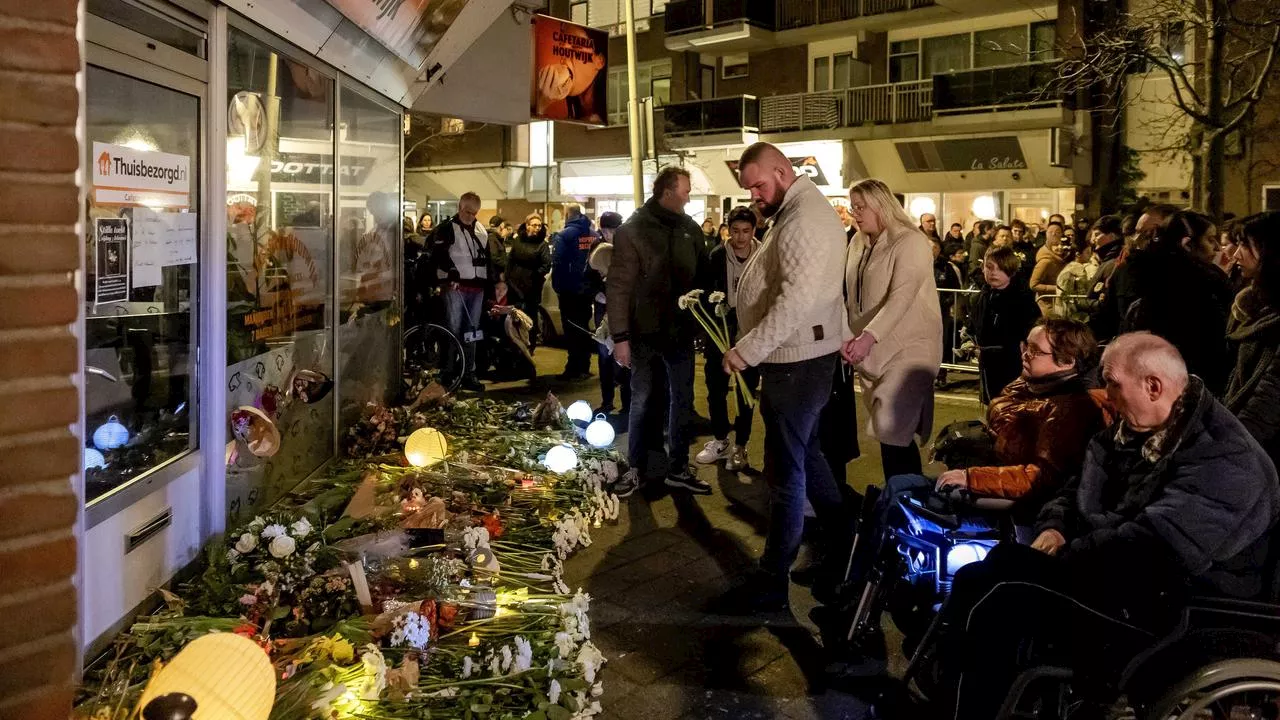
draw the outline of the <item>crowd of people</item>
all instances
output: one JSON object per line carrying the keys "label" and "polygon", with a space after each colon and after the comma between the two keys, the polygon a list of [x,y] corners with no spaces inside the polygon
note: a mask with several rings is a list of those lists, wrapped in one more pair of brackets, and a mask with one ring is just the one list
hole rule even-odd
{"label": "crowd of people", "polygon": [[[569,339],[565,379],[585,378],[596,355],[605,412],[619,395],[628,426],[628,470],[612,489],[622,498],[649,484],[701,495],[713,491],[690,464],[695,350],[702,329],[679,299],[694,290],[725,294],[729,348],[702,343],[713,437],[693,459],[743,470],[754,417],[747,398],[755,396],[765,432],[764,473],[770,489],[767,543],[748,588],[736,594],[745,613],[785,609],[791,581],[818,586],[846,582],[858,502],[843,473],[849,447],[858,447],[852,382],[858,383],[870,433],[880,445],[884,485],[875,522],[891,523],[894,499],[953,491],[1012,500],[1017,537],[956,574],[941,657],[957,717],[991,717],[1024,659],[1018,650],[1029,637],[1052,636],[1055,647],[1125,649],[1170,619],[1170,603],[1192,591],[1271,599],[1274,587],[1271,533],[1280,511],[1276,469],[1280,432],[1280,213],[1266,213],[1219,225],[1200,213],[1163,205],[1072,226],[1057,214],[1043,227],[979,220],[968,235],[955,223],[941,237],[933,214],[913,220],[883,181],[864,179],[850,187],[848,208],[836,208],[775,146],[757,142],[742,153],[737,172],[752,205],[731,210],[722,225],[699,224],[683,212],[691,191],[688,171],[670,166],[657,173],[650,198],[628,218],[605,212],[594,226],[575,204],[551,239],[536,213],[514,230],[496,217],[487,230],[476,222],[479,198],[463,195],[457,214],[429,232],[415,267],[416,288],[438,287],[449,326],[460,338],[473,338],[486,306],[518,308],[536,337],[542,286],[550,274]],[[926,478],[919,445],[932,437],[934,391],[961,328],[976,349],[990,450],[983,460]],[[817,515],[816,565],[793,570],[804,537],[806,501]],[[474,351],[455,369],[466,387],[475,385]]]}

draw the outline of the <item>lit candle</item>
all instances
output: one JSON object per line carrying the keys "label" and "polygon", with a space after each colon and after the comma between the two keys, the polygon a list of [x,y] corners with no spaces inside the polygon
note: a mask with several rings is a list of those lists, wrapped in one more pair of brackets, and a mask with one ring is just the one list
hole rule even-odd
{"label": "lit candle", "polygon": [[480,640],[477,634],[473,632],[470,637],[468,643],[469,647],[476,647],[480,644]]}

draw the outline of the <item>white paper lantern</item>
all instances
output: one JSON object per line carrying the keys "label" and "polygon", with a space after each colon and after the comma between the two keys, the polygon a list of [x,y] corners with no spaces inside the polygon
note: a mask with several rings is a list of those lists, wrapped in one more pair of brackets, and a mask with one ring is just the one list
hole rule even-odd
{"label": "white paper lantern", "polygon": [[595,420],[588,425],[585,432],[585,438],[588,444],[595,448],[602,448],[609,447],[613,442],[615,438],[615,431],[612,425],[608,421],[603,413],[597,415]]}
{"label": "white paper lantern", "polygon": [[493,550],[487,546],[482,545],[477,547],[467,556],[467,563],[478,576],[496,576],[500,570],[500,565]]}
{"label": "white paper lantern", "polygon": [[93,448],[85,448],[84,453],[84,469],[87,470],[95,468],[101,469],[106,467],[105,457],[101,452]]}
{"label": "white paper lantern", "polygon": [[438,430],[434,428],[422,428],[415,431],[407,438],[404,448],[406,458],[410,465],[417,467],[427,467],[442,461],[448,454],[448,445],[446,437]]}
{"label": "white paper lantern", "polygon": [[99,450],[112,450],[125,445],[129,437],[129,430],[119,422],[117,417],[112,415],[107,422],[97,428],[93,433],[92,438],[94,446]]}
{"label": "white paper lantern", "polygon": [[551,471],[557,473],[565,473],[577,466],[578,462],[576,453],[573,448],[566,444],[561,444],[552,447],[547,452],[543,464]]}
{"label": "white paper lantern", "polygon": [[586,423],[590,421],[592,417],[592,409],[590,404],[584,400],[578,400],[571,404],[565,412],[571,421]]}

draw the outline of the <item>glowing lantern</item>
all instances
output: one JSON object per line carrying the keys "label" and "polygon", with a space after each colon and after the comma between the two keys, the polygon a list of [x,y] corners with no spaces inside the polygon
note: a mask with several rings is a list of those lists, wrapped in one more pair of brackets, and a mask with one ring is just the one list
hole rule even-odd
{"label": "glowing lantern", "polygon": [[608,421],[603,413],[597,415],[595,420],[588,425],[585,432],[585,438],[588,444],[595,448],[602,448],[609,447],[613,442],[615,438],[615,431],[612,425]]}
{"label": "glowing lantern", "polygon": [[275,672],[268,656],[253,640],[230,633],[212,633],[194,639],[168,663],[152,676],[139,702],[142,717],[191,717],[185,714],[175,715],[170,711],[198,706],[199,717],[218,718],[229,720],[267,720],[275,700]]}
{"label": "glowing lantern", "polygon": [[565,412],[571,421],[580,422],[589,422],[592,417],[592,409],[590,404],[584,400],[578,400],[571,404]]}
{"label": "glowing lantern", "polygon": [[557,473],[565,473],[577,466],[578,461],[576,453],[573,448],[566,444],[560,444],[549,449],[546,454],[543,464],[551,471]]}
{"label": "glowing lantern", "polygon": [[99,450],[111,450],[121,447],[128,441],[129,435],[128,429],[118,421],[117,417],[112,415],[107,422],[97,428],[93,433],[92,438],[94,446]]}
{"label": "glowing lantern", "polygon": [[101,452],[93,448],[85,448],[84,453],[84,470],[95,469],[102,469],[106,467],[105,457]]}
{"label": "glowing lantern", "polygon": [[988,547],[979,543],[964,542],[955,545],[947,552],[947,572],[953,574],[966,565],[983,560],[989,551]]}
{"label": "glowing lantern", "polygon": [[423,428],[413,432],[408,438],[404,447],[405,457],[413,467],[427,467],[444,460],[448,452],[448,443],[446,437],[439,431],[433,428]]}

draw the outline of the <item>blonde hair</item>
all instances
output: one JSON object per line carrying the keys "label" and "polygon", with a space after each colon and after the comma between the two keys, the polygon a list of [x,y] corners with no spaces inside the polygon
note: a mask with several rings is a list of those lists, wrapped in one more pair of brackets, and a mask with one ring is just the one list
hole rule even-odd
{"label": "blonde hair", "polygon": [[866,178],[853,184],[849,189],[849,194],[858,193],[869,207],[874,208],[886,230],[890,226],[900,226],[918,230],[917,225],[894,196],[888,186],[881,180],[874,178]]}
{"label": "blonde hair", "polygon": [[544,222],[540,214],[536,212],[532,212],[526,216],[524,221],[526,224],[532,220],[536,218],[541,222]]}

